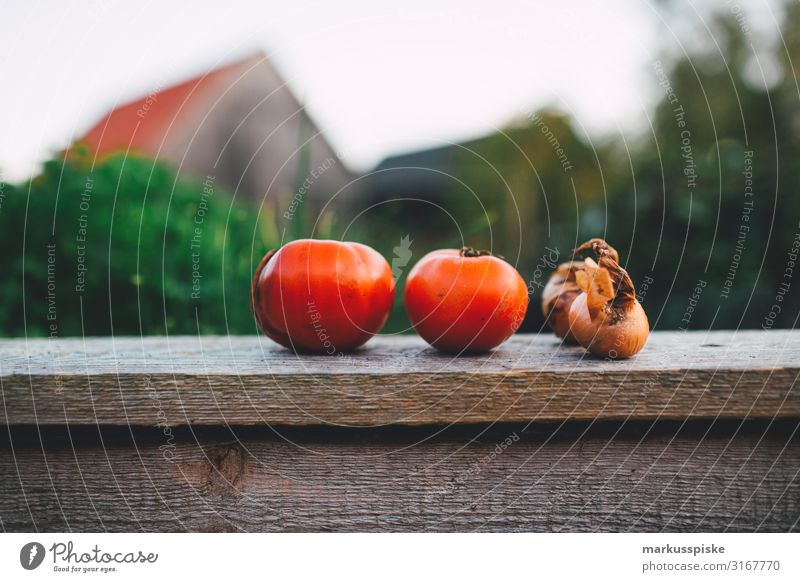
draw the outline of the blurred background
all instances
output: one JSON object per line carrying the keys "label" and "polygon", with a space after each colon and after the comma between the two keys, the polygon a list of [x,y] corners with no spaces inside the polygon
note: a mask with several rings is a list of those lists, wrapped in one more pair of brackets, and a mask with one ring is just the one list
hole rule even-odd
{"label": "blurred background", "polygon": [[655,329],[792,328],[800,315],[800,82],[800,4],[790,1],[660,2],[557,2],[408,2],[393,8],[362,2],[250,2],[206,3],[142,2],[2,3],[0,26],[0,233],[1,239],[0,336],[50,336],[256,332],[248,306],[251,275],[265,251],[297,238],[335,238],[369,243],[387,258],[398,276],[397,300],[386,333],[409,330],[401,302],[404,278],[415,262],[431,249],[469,245],[500,254],[517,267],[529,285],[532,301],[523,331],[541,330],[540,292],[554,268],[583,240],[600,235],[618,248]]}

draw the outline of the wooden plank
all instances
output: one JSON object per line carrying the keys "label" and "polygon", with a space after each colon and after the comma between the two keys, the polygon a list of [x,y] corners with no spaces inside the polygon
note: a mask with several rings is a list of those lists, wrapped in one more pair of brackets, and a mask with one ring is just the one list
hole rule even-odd
{"label": "wooden plank", "polygon": [[[0,446],[0,523],[5,531],[624,531],[797,531],[800,518],[800,443],[797,438],[798,420],[773,423],[729,423],[726,427],[680,426],[662,422],[632,430],[619,426],[604,427],[601,432],[563,425],[546,434],[511,426],[463,428],[458,435],[436,435],[410,430],[388,438],[379,430],[359,436],[321,433],[312,429],[288,429],[276,435],[264,429],[227,433],[180,432],[175,440],[152,430],[146,436],[120,428],[88,442],[75,431],[54,436],[32,429],[26,439],[11,429],[13,448]],[[491,456],[507,438],[512,443]]]}
{"label": "wooden plank", "polygon": [[0,388],[3,406],[0,422],[11,425],[25,423],[48,425],[68,423],[157,426],[255,424],[363,426],[548,421],[603,419],[767,418],[799,416],[800,331],[742,331],[734,332],[655,332],[645,350],[632,360],[616,362],[590,357],[580,348],[560,346],[551,335],[516,336],[491,355],[455,358],[431,350],[418,338],[409,336],[376,338],[359,352],[342,357],[296,355],[260,337],[182,337],[112,338],[0,341]]}

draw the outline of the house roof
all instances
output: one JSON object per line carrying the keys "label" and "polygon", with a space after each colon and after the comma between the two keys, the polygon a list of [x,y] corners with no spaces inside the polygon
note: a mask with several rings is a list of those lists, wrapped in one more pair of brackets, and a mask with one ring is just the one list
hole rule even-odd
{"label": "house roof", "polygon": [[178,128],[184,120],[192,117],[198,110],[207,107],[208,99],[224,89],[231,76],[241,74],[257,63],[267,58],[262,54],[256,54],[168,88],[161,89],[137,100],[115,108],[92,127],[82,139],[99,158],[114,151],[135,151],[155,156],[172,128]]}

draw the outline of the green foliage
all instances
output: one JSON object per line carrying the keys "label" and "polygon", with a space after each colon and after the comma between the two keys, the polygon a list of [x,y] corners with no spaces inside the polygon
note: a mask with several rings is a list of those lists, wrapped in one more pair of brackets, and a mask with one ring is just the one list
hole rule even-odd
{"label": "green foliage", "polygon": [[[653,277],[644,302],[653,323],[662,328],[796,327],[800,296],[795,292],[779,297],[780,285],[793,278],[792,287],[800,286],[797,268],[788,280],[785,275],[792,266],[789,254],[800,232],[800,151],[795,122],[800,114],[800,106],[793,76],[788,73],[776,87],[765,89],[744,76],[752,52],[732,14],[717,17],[715,35],[724,57],[699,54],[665,65],[671,94],[664,86],[665,95],[656,110],[652,136],[634,149],[629,172],[622,167],[612,175],[608,224],[615,244],[628,244],[622,250],[635,281]],[[800,55],[797,42],[798,6],[794,5],[785,21],[787,47],[795,63]],[[776,319],[768,317],[777,303],[781,307]],[[699,286],[703,290],[693,305],[692,297]],[[782,47],[773,56],[787,59]],[[783,71],[791,71],[786,60]]]}
{"label": "green foliage", "polygon": [[47,162],[40,175],[20,187],[4,184],[0,220],[5,251],[0,257],[3,271],[0,318],[0,335],[57,336],[140,334],[252,333],[255,329],[249,308],[249,288],[252,271],[270,243],[262,226],[273,219],[264,210],[234,202],[210,177],[203,181],[178,178],[170,167],[144,158],[111,156],[94,165],[88,152],[76,150],[67,158]]}

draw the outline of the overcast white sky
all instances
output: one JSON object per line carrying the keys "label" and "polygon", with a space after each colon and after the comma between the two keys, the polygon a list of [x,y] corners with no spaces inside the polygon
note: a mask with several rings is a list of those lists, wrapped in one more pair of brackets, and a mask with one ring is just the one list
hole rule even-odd
{"label": "overcast white sky", "polygon": [[266,51],[298,95],[304,98],[312,116],[355,170],[367,169],[387,155],[487,133],[523,110],[552,103],[574,115],[590,131],[615,131],[644,116],[656,95],[656,81],[649,65],[658,55],[665,36],[674,46],[652,2],[632,0],[468,1],[409,0],[380,6],[381,2],[217,1],[190,2],[101,0],[68,2],[32,1],[0,3],[0,169],[6,179],[17,180],[31,174],[42,160],[80,135],[111,107],[258,50]]}

